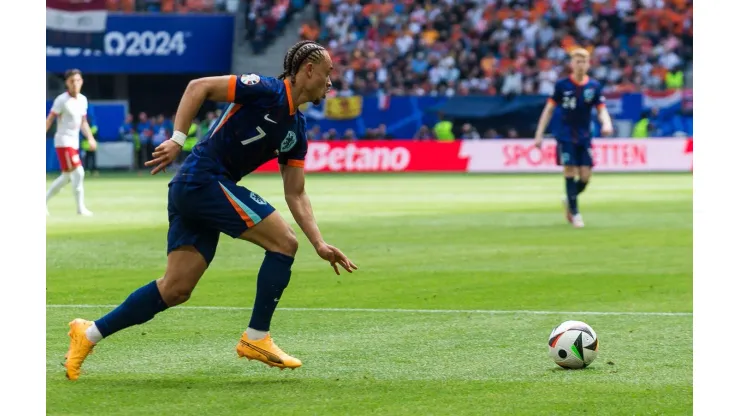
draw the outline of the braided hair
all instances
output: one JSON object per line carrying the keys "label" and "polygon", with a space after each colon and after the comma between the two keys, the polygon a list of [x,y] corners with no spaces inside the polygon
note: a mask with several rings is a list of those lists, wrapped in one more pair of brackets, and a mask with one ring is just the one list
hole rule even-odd
{"label": "braided hair", "polygon": [[313,41],[305,40],[297,43],[290,48],[284,59],[284,66],[283,71],[278,77],[278,79],[284,79],[289,78],[293,81],[295,81],[295,77],[302,64],[307,60],[310,62],[315,64],[319,62],[323,59],[323,55],[324,47]]}

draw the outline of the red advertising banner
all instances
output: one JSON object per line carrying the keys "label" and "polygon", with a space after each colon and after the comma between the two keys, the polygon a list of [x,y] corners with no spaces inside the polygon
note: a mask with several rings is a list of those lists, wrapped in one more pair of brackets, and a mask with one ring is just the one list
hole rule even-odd
{"label": "red advertising banner", "polygon": [[[310,142],[305,165],[306,172],[489,172],[493,173],[558,172],[563,169],[556,164],[556,142],[548,139],[541,149],[534,148],[532,139],[515,139],[511,140],[475,140],[448,142],[383,141],[327,142]],[[629,139],[595,139],[591,149],[596,171],[613,172],[690,172],[692,168],[692,139],[677,138]],[[259,168],[259,172],[278,172],[277,161],[273,161]]]}
{"label": "red advertising banner", "polygon": [[[317,141],[309,143],[305,166],[306,171],[311,172],[429,172],[439,171],[465,172],[468,164],[467,160],[459,157],[461,141],[450,142],[380,141],[366,141],[344,142],[340,141],[324,142]],[[278,163],[274,160],[259,168],[257,172],[266,171],[278,171]]]}

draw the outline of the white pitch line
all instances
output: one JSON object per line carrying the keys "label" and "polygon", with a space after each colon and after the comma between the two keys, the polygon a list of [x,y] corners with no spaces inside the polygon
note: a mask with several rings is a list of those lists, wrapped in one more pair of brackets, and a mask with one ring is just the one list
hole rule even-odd
{"label": "white pitch line", "polygon": [[[464,310],[442,309],[410,309],[356,308],[288,308],[277,308],[282,311],[317,312],[343,312],[347,313],[356,312],[381,313],[409,313],[432,314],[484,314],[493,315],[514,314],[537,315],[593,315],[616,316],[672,316],[693,317],[693,312],[630,312],[608,311],[547,311],[525,310]],[[192,310],[238,311],[251,311],[252,307],[218,306],[180,306],[175,309]],[[72,304],[50,304],[45,307],[58,309],[62,308],[69,309],[96,308],[113,308],[118,305]]]}

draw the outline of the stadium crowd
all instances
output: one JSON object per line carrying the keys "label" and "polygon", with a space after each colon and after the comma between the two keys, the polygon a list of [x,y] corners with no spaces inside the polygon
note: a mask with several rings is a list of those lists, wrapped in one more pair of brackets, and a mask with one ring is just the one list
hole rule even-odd
{"label": "stadium crowd", "polygon": [[266,47],[276,38],[283,34],[287,25],[292,21],[294,13],[299,10],[304,8],[305,4],[305,0],[242,0],[245,4],[245,20],[246,34],[245,38],[250,44],[254,53],[259,54],[263,53]]}
{"label": "stadium crowd", "polygon": [[[335,94],[341,96],[382,93],[397,95],[439,95],[498,94],[502,95],[551,94],[556,80],[567,74],[567,56],[571,48],[584,47],[592,53],[591,76],[604,83],[606,93],[682,88],[686,85],[685,74],[692,61],[693,27],[693,0],[310,0],[316,13],[305,22],[300,31],[301,38],[319,41],[331,51],[336,69],[333,81]],[[305,0],[107,0],[111,10],[129,11],[200,12],[236,11],[242,1],[245,10],[246,36],[256,53],[261,53],[272,40],[280,35],[294,14],[306,5]],[[150,117],[142,113],[135,117],[130,115],[121,128],[121,139],[135,141],[140,149],[151,149],[171,135],[172,121],[162,115]],[[660,113],[655,109],[647,109],[635,126],[634,137],[668,136],[678,133],[693,134],[693,117],[690,109],[674,114]],[[317,124],[308,131],[310,140],[372,140],[393,138],[382,124],[362,132],[328,130],[322,132]],[[491,130],[479,133],[473,126],[463,126],[459,138],[518,138],[517,129]],[[218,112],[209,112],[193,131],[193,137],[200,139],[219,116]],[[413,138],[419,140],[437,140],[433,126],[423,126]]]}
{"label": "stadium crowd", "polygon": [[592,53],[592,76],[604,83],[606,91],[631,91],[683,87],[685,69],[692,59],[693,27],[693,7],[692,0],[401,0],[314,0],[318,14],[301,28],[302,38],[319,41],[331,50],[338,71],[334,83],[339,95],[370,94],[380,91],[396,95],[539,94],[550,95],[557,79],[566,74],[568,50],[583,46]]}
{"label": "stadium crowd", "polygon": [[165,13],[176,12],[180,13],[195,12],[237,12],[239,3],[246,0],[107,0],[108,10],[112,11],[127,12],[161,12]]}

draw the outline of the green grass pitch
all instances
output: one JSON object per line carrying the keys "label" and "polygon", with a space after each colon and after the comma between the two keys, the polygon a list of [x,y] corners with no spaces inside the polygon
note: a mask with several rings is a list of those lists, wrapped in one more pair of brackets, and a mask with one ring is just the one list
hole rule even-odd
{"label": "green grass pitch", "polygon": [[[426,175],[309,175],[307,186],[325,240],[340,247],[361,267],[357,273],[338,276],[315,254],[303,236],[291,281],[273,321],[272,333],[280,347],[303,360],[304,367],[286,372],[236,358],[235,346],[250,317],[257,271],[263,256],[261,249],[223,235],[215,260],[186,305],[162,313],[151,322],[120,333],[102,342],[86,362],[79,382],[67,382],[60,364],[67,347],[66,324],[75,317],[95,319],[123,300],[132,290],[160,276],[165,265],[167,177],[104,174],[85,180],[87,203],[95,217],[76,217],[69,187],[50,202],[47,223],[47,413],[57,415],[211,415],[244,414],[311,415],[514,415],[678,415],[692,412],[692,178],[688,175],[596,175],[580,201],[587,228],[575,231],[565,221],[560,203],[564,185],[560,176]],[[552,328],[567,319],[583,320],[593,326],[600,339],[600,355],[590,368],[576,371],[561,370],[548,358],[546,341]],[[242,183],[275,205],[284,217],[293,223],[283,199],[279,175],[249,177]]]}

